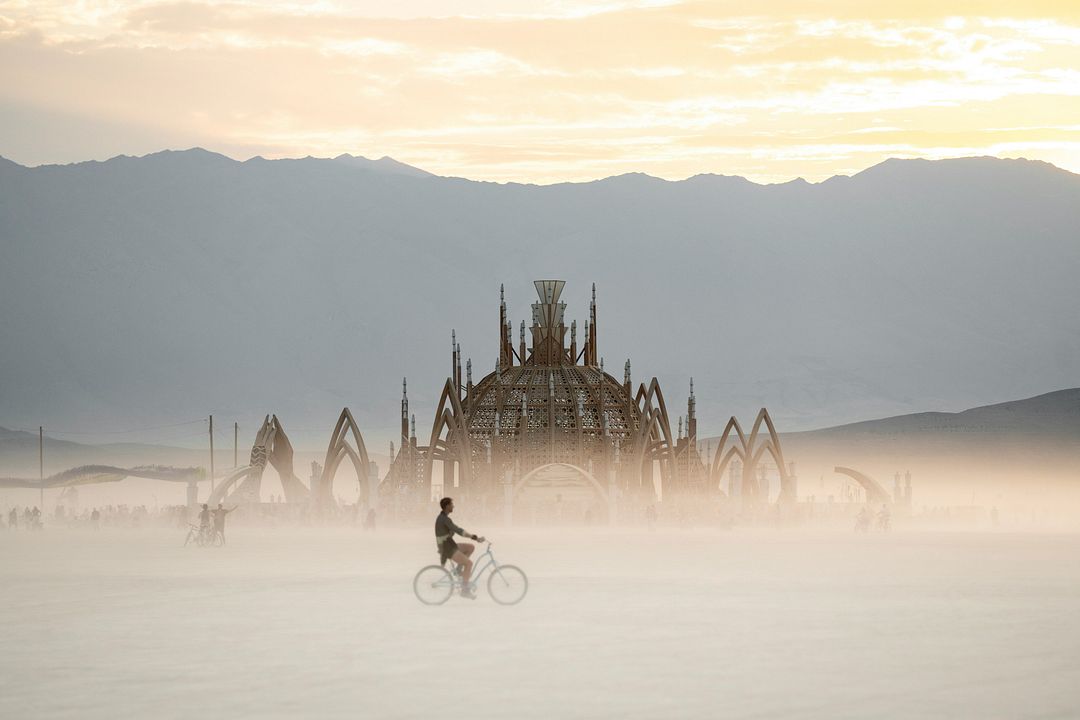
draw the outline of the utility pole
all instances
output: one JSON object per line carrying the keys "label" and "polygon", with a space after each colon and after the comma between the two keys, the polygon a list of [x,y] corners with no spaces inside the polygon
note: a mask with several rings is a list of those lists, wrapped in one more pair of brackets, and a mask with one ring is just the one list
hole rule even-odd
{"label": "utility pole", "polygon": [[40,509],[43,516],[45,511],[44,500],[44,485],[43,481],[44,477],[43,470],[43,426],[39,426],[39,495]]}
{"label": "utility pole", "polygon": [[234,422],[234,468],[238,467],[238,422]]}
{"label": "utility pole", "polygon": [[214,478],[215,474],[214,467],[214,441],[213,418],[212,413],[209,417],[209,432],[210,454],[210,492],[213,493],[214,489]]}

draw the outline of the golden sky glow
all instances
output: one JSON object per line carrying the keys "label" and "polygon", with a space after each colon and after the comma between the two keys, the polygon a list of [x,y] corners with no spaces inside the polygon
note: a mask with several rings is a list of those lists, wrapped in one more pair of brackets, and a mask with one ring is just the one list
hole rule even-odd
{"label": "golden sky glow", "polygon": [[1045,0],[962,2],[836,0],[810,3],[783,0],[694,2],[451,0],[169,2],[138,0],[0,0],[0,155],[28,164],[63,162],[200,145],[238,158],[352,154],[393,157],[438,173],[481,179],[544,182],[590,179],[634,170],[676,179],[704,172],[745,175],[760,182],[855,172],[888,157],[986,155],[1037,158],[1080,172],[1080,0]]}

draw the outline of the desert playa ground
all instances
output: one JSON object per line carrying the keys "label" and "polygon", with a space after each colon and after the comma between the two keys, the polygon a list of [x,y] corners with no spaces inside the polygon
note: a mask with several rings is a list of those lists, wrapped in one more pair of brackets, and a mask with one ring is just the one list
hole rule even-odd
{"label": "desert playa ground", "polygon": [[151,530],[8,532],[0,535],[1,716],[12,718],[225,717],[699,718],[716,717],[882,718],[1070,717],[1080,701],[1080,534],[897,531],[874,535],[802,530],[501,531],[495,539],[498,558],[527,569],[531,592],[520,606],[499,607],[482,590],[476,602],[457,598],[440,607],[423,606],[412,595],[412,574],[434,558],[428,529],[377,531],[236,528],[224,549],[182,547],[181,531]]}

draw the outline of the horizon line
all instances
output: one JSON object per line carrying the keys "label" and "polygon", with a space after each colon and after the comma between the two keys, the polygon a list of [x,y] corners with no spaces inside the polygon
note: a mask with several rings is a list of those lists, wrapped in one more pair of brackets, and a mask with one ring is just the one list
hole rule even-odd
{"label": "horizon line", "polygon": [[64,168],[90,164],[104,164],[121,160],[141,160],[161,155],[200,152],[219,157],[238,164],[260,161],[266,162],[335,161],[346,159],[362,160],[373,164],[382,163],[391,164],[421,173],[431,178],[457,180],[487,184],[550,187],[560,185],[578,185],[631,176],[637,176],[669,183],[677,183],[703,177],[729,178],[764,187],[801,183],[819,185],[838,178],[852,178],[874,168],[893,162],[921,162],[934,163],[970,160],[987,160],[1005,162],[1020,162],[1040,164],[1071,175],[1080,174],[1045,160],[1023,157],[1004,157],[993,155],[965,155],[948,157],[892,156],[848,174],[837,173],[818,180],[808,180],[801,175],[784,180],[771,182],[759,182],[745,176],[706,171],[682,177],[671,178],[640,171],[631,171],[581,180],[560,180],[549,182],[534,182],[518,180],[487,180],[468,177],[464,175],[442,175],[387,155],[376,158],[344,152],[332,157],[322,157],[309,154],[301,157],[268,157],[258,154],[242,159],[197,145],[181,149],[167,148],[139,155],[117,154],[103,160],[91,159],[31,165],[21,163],[0,153],[0,159],[24,169]]}

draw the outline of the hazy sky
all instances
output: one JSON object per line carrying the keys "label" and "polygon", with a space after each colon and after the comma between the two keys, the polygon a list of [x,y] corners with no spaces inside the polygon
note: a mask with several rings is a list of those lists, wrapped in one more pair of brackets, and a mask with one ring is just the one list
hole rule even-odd
{"label": "hazy sky", "polygon": [[0,154],[24,164],[63,162],[200,145],[236,157],[356,154],[393,157],[435,172],[483,179],[546,182],[642,171],[674,179],[705,172],[745,175],[762,182],[849,173],[891,156],[937,157],[980,154],[1043,159],[1080,172],[1080,1],[825,0],[813,3],[784,0],[692,2],[469,0],[320,0],[211,2],[128,0],[0,0]]}

